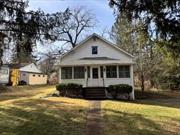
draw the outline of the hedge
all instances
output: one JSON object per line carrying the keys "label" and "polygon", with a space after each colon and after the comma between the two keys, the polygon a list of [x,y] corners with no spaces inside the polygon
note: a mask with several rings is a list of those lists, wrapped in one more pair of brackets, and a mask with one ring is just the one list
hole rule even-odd
{"label": "hedge", "polygon": [[132,91],[132,86],[131,86],[127,84],[119,84],[115,85],[111,85],[108,87],[108,91],[112,96],[112,97],[116,99],[119,93],[120,94],[130,94]]}
{"label": "hedge", "polygon": [[61,96],[72,97],[82,97],[83,95],[82,89],[82,85],[80,84],[71,83],[67,83],[67,84],[62,83],[57,85],[56,86],[56,90],[59,91]]}

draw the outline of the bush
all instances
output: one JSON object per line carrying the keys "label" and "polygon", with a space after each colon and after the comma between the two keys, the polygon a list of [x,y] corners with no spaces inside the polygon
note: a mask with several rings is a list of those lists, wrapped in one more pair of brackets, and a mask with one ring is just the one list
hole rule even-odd
{"label": "bush", "polygon": [[120,94],[128,94],[129,95],[132,91],[132,86],[131,86],[127,84],[118,84],[116,85],[111,85],[108,87],[108,91],[112,96],[115,100],[116,99],[119,93]]}
{"label": "bush", "polygon": [[72,97],[82,97],[83,96],[82,93],[82,85],[81,84],[69,83],[67,84],[60,84],[56,85],[56,90],[58,90],[59,91],[61,96]]}

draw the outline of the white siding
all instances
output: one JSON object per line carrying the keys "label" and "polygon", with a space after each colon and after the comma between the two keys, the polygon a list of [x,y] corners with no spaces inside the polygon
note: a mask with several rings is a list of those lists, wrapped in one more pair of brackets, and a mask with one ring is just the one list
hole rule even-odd
{"label": "white siding", "polygon": [[[6,84],[9,83],[9,68],[8,67],[1,67],[1,69],[0,70],[2,70],[0,71],[0,84]],[[4,72],[4,71],[6,71]],[[2,71],[2,72],[1,72]],[[5,73],[6,72],[6,73]]]}
{"label": "white siding", "polygon": [[[61,65],[71,65],[92,64],[113,64],[111,63],[118,64],[126,64],[133,63],[133,61],[132,57],[119,50],[115,48],[103,41],[99,39],[98,39],[95,41],[92,40],[94,39],[89,39],[85,44],[80,46],[61,59],[60,64]],[[85,57],[108,57],[114,59],[116,60],[80,60],[80,59]],[[91,47],[94,46],[98,46],[98,53],[97,55],[93,55],[92,52]]]}

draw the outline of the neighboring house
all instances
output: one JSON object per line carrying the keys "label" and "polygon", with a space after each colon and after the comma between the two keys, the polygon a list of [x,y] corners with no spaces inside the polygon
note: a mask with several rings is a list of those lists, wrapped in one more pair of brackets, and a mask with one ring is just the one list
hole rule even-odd
{"label": "neighboring house", "polygon": [[130,54],[121,49],[112,43],[103,38],[96,34],[93,34],[87,38],[78,44],[78,45],[68,52],[60,57],[56,64],[59,68],[59,83],[75,83],[82,84],[84,88],[85,87],[108,87],[109,85],[118,84],[128,84],[132,86],[133,86],[133,91],[130,96],[131,96],[131,99],[134,99],[134,94],[133,71],[133,56]]}
{"label": "neighboring house", "polygon": [[6,64],[6,66],[8,66],[10,70],[10,81],[12,84],[14,86],[19,84],[19,82],[26,82],[26,84],[31,85],[47,84],[47,75],[44,75],[38,68],[34,63],[29,63],[31,64]]}
{"label": "neighboring house", "polygon": [[0,67],[0,84],[8,84],[9,82],[9,67],[4,65],[5,66]]}
{"label": "neighboring house", "polygon": [[34,63],[32,63],[23,67],[19,68],[20,73],[20,77],[19,81],[24,81],[28,84],[31,85],[46,84],[47,84],[47,75],[44,75],[38,68]]}

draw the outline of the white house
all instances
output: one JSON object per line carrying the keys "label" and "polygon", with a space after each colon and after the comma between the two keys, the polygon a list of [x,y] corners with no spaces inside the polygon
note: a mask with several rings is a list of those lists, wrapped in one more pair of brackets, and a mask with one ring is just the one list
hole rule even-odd
{"label": "white house", "polygon": [[130,54],[121,49],[114,44],[110,42],[96,34],[92,34],[92,35],[88,37],[84,40],[81,42],[75,47],[65,54],[61,56],[58,60],[57,64],[59,67],[59,83],[75,83],[82,84],[84,88],[85,87],[108,87],[109,85],[118,84],[128,84],[132,86],[133,86],[133,91],[131,94],[131,98],[134,99],[134,94],[133,71],[133,56]]}
{"label": "white house", "polygon": [[9,82],[9,75],[10,71],[8,66],[4,65],[0,67],[0,84],[8,84]]}

